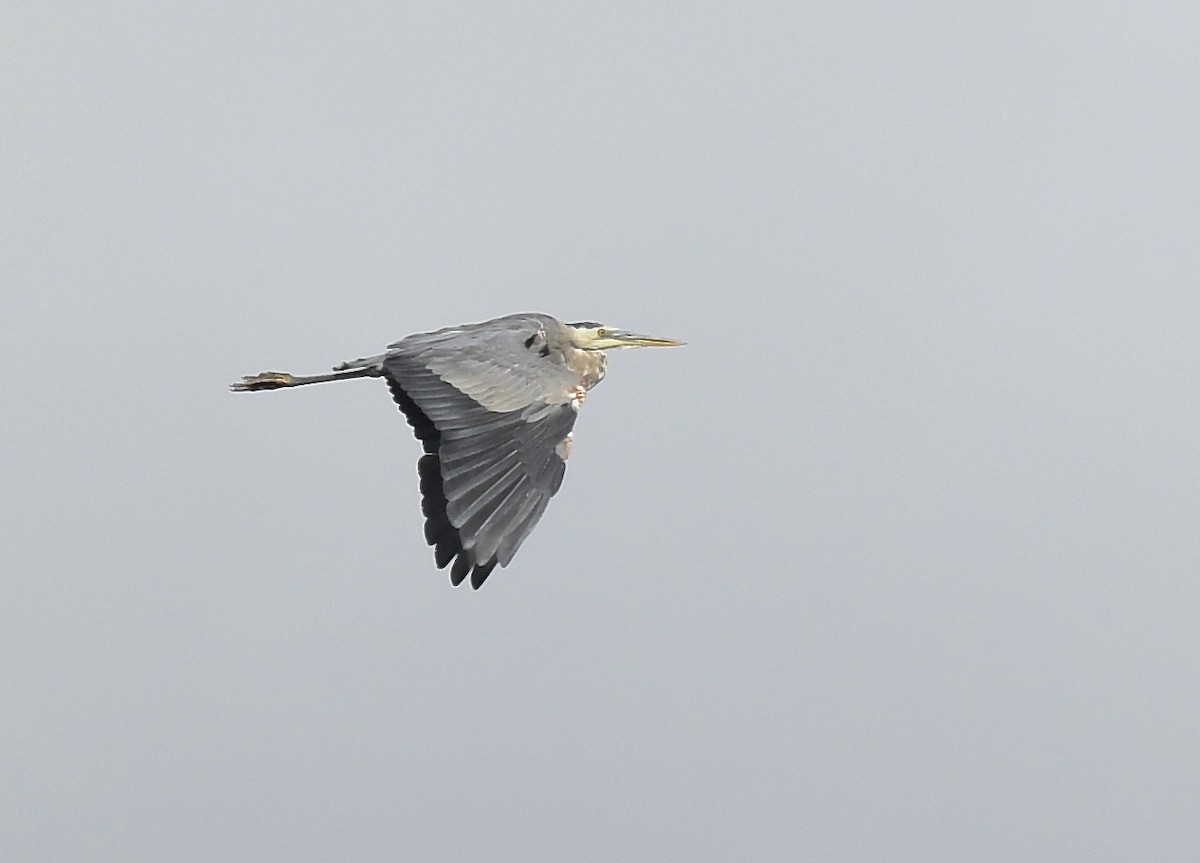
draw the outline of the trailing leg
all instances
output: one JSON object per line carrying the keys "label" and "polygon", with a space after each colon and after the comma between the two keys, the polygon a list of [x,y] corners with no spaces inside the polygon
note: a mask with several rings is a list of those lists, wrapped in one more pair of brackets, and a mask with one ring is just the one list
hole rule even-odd
{"label": "trailing leg", "polygon": [[383,373],[379,367],[367,366],[348,369],[327,374],[307,376],[296,376],[289,373],[269,371],[250,376],[245,376],[241,381],[230,384],[230,389],[237,392],[266,390],[363,377],[381,377]]}

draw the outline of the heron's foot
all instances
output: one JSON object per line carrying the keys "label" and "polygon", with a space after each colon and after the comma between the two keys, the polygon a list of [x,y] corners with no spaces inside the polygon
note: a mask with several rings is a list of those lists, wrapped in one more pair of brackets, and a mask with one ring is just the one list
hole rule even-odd
{"label": "heron's foot", "polygon": [[230,388],[234,391],[254,391],[288,387],[296,385],[296,378],[289,373],[269,371],[255,375],[243,377],[242,381],[231,384]]}

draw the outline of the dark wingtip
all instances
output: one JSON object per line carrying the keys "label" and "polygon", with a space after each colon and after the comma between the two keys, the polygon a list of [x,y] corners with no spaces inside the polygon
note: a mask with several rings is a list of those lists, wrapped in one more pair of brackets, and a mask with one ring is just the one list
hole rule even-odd
{"label": "dark wingtip", "polygon": [[497,565],[498,561],[494,558],[486,563],[480,564],[475,562],[471,553],[467,551],[460,551],[455,559],[450,571],[451,584],[456,587],[460,586],[470,575],[470,584],[473,590],[478,590],[483,584]]}
{"label": "dark wingtip", "polygon": [[388,371],[385,363],[384,373],[393,397],[412,428],[416,437],[422,442],[425,453],[418,461],[419,486],[422,499],[422,512],[425,517],[424,534],[427,544],[433,547],[435,564],[440,569],[450,565],[450,582],[456,588],[470,575],[471,588],[478,590],[498,564],[496,557],[482,564],[476,562],[473,551],[464,549],[459,530],[449,520],[439,457],[440,433],[429,418],[405,391],[396,376]]}
{"label": "dark wingtip", "polygon": [[450,573],[450,579],[453,586],[458,587],[464,580],[471,569],[472,564],[469,556],[465,553],[460,553],[455,560]]}
{"label": "dark wingtip", "polygon": [[435,564],[438,569],[444,568],[451,562],[458,550],[457,539],[447,539],[437,544],[434,548]]}
{"label": "dark wingtip", "polygon": [[[422,512],[425,517],[424,534],[427,544],[433,547],[435,564],[440,570],[451,564],[450,579],[453,586],[458,587],[474,569],[478,571],[470,554],[463,549],[459,532],[450,522],[446,511],[447,501],[444,493],[439,454],[440,433],[429,418],[405,391],[397,378],[385,368],[385,376],[394,399],[426,451],[418,461],[419,486],[422,499]],[[490,570],[489,566],[483,576],[478,579],[480,584]],[[476,576],[472,575],[472,584],[476,587]]]}
{"label": "dark wingtip", "polygon": [[483,565],[476,565],[473,570],[471,578],[471,585],[474,590],[478,590],[486,580],[498,562],[494,559]]}

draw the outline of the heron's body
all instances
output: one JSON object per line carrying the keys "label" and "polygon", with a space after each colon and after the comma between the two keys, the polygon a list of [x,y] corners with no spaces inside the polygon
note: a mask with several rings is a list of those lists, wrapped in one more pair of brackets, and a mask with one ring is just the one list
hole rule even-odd
{"label": "heron's body", "polygon": [[529,313],[409,336],[391,345],[385,353],[340,364],[331,374],[300,377],[272,371],[249,377],[231,387],[238,392],[271,389],[358,377],[383,377],[425,451],[418,464],[426,537],[440,569],[452,562],[451,579],[456,586],[470,573],[472,586],[478,588],[496,565],[507,566],[562,483],[575,419],[587,392],[605,376],[605,349],[633,346],[668,346],[682,343],[613,330],[594,323],[564,324],[547,315]]}

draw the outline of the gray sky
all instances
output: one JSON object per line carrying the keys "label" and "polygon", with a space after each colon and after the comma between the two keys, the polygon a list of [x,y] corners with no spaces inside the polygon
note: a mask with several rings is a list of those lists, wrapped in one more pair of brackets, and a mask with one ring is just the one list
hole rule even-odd
{"label": "gray sky", "polygon": [[[1144,860],[1193,859],[1200,842],[1200,585],[1200,289],[1200,16],[1194,3],[822,4],[602,3],[7,4],[0,13],[0,442],[0,812],[2,860]],[[451,589],[423,543],[414,463],[420,451],[382,384],[371,380],[248,397],[227,393],[228,381],[266,368],[316,372],[416,331],[528,309],[687,339],[686,349],[619,353],[581,415],[566,483],[519,556],[477,593]]]}

